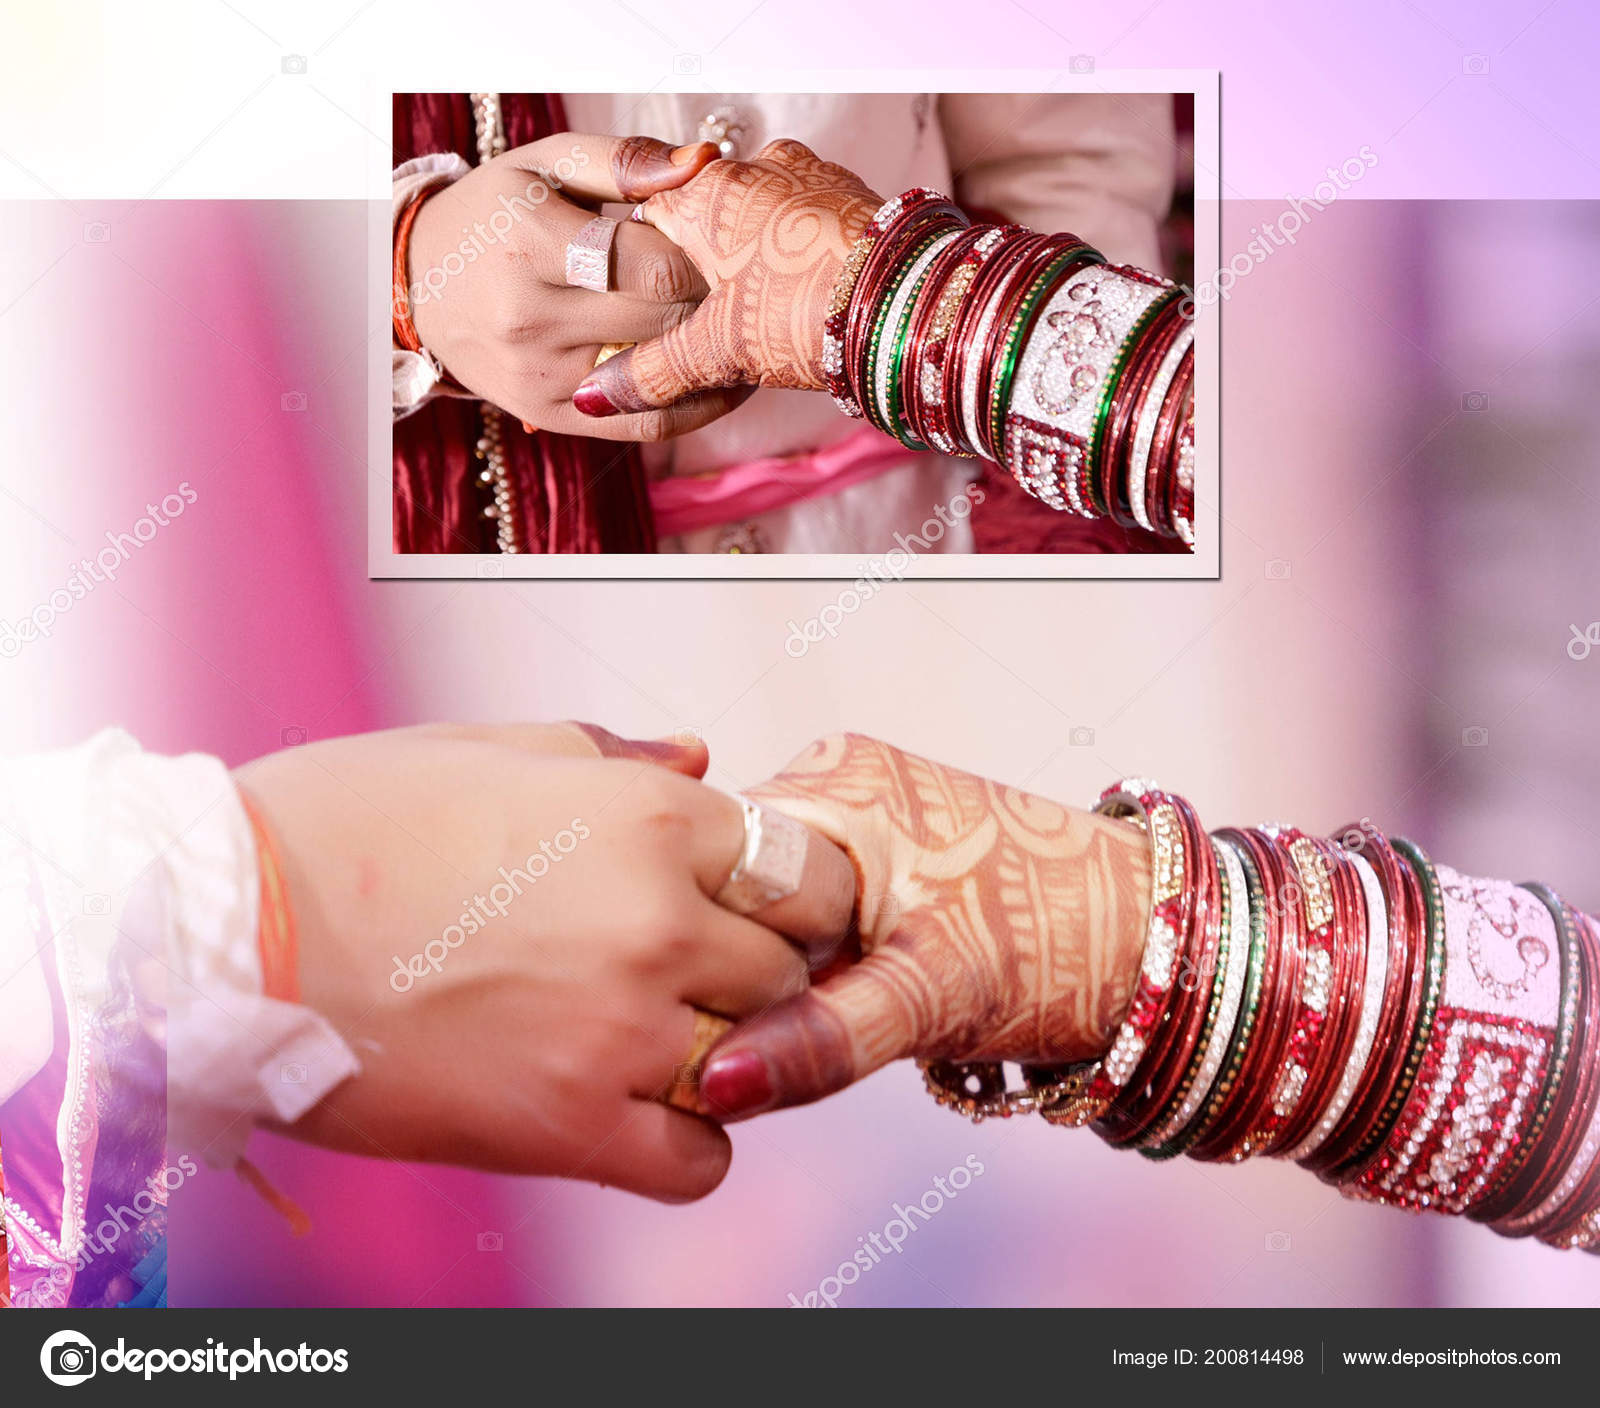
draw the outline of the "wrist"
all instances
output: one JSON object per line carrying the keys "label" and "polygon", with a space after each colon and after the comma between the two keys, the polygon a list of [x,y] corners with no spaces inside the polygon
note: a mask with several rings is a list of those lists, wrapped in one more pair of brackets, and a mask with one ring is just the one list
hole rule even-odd
{"label": "wrist", "polygon": [[802,371],[802,389],[824,391],[830,389],[824,363],[823,345],[825,329],[837,287],[853,248],[865,234],[883,201],[875,194],[869,192],[847,200],[838,214],[839,241],[828,262],[829,266],[824,275],[814,281],[818,305],[805,320],[806,344],[795,361]]}
{"label": "wrist", "polygon": [[402,251],[397,244],[396,280],[403,279],[413,325],[422,348],[438,356],[446,340],[447,329],[444,325],[444,302],[449,281],[444,262],[449,253],[449,222],[443,206],[436,198],[445,187],[441,184],[422,190],[416,199],[406,248]]}
{"label": "wrist", "polygon": [[1153,880],[1149,839],[1141,830],[1096,814],[1081,818],[1091,835],[1079,881],[1087,898],[1084,910],[1087,920],[1081,941],[1085,955],[1085,996],[1076,1003],[1080,1018],[1073,1036],[1072,1060],[1103,1056],[1129,1012],[1138,983],[1149,926]]}

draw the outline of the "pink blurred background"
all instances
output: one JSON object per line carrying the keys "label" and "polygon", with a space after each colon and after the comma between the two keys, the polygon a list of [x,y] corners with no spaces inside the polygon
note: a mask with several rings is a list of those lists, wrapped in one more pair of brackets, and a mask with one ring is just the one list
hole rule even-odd
{"label": "pink blurred background", "polygon": [[[1471,871],[1548,879],[1581,906],[1600,908],[1594,862],[1600,776],[1591,737],[1600,661],[1569,658],[1570,629],[1600,618],[1599,506],[1589,468],[1600,448],[1600,327],[1588,290],[1600,210],[1583,204],[1413,204],[1339,203],[1235,286],[1224,310],[1224,575],[1219,583],[907,583],[876,598],[800,660],[785,654],[788,627],[835,597],[840,583],[368,582],[364,571],[367,339],[386,336],[364,307],[367,207],[356,203],[30,204],[0,209],[10,255],[0,273],[0,371],[9,390],[0,461],[0,617],[13,621],[68,578],[73,563],[185,480],[198,501],[2,670],[7,748],[31,752],[116,722],[157,750],[205,749],[236,763],[298,739],[431,719],[591,718],[636,737],[698,727],[712,746],[714,782],[732,788],[766,776],[812,735],[847,726],[1062,799],[1083,801],[1119,771],[1151,772],[1191,796],[1212,825],[1287,817],[1324,830],[1366,815]],[[314,1220],[302,1241],[228,1173],[195,1176],[172,1203],[172,1304],[788,1304],[971,1154],[985,1172],[840,1299],[842,1304],[1600,1304],[1593,1263],[1456,1226],[1347,1203],[1292,1167],[1154,1165],[1033,1121],[970,1127],[934,1107],[902,1065],[823,1105],[740,1127],[729,1181],[701,1205],[671,1209],[590,1187],[349,1160],[258,1134],[251,1156]],[[1283,202],[1227,204],[1222,248],[1237,251]]]}

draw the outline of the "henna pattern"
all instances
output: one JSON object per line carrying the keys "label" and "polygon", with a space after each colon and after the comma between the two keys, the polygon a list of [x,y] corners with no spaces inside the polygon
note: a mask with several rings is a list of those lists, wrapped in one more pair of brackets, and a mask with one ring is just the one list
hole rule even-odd
{"label": "henna pattern", "polygon": [[759,1048],[787,1102],[820,1096],[898,1056],[1059,1062],[1089,1057],[1106,1048],[1130,1001],[1140,962],[1150,888],[1148,846],[1140,831],[908,753],[868,737],[845,735],[820,740],[753,795],[813,826],[846,849],[858,869],[861,963],[730,1037],[727,1046]]}
{"label": "henna pattern", "polygon": [[654,195],[643,207],[646,218],[685,250],[712,290],[693,316],[663,336],[613,358],[596,370],[584,385],[597,388],[619,412],[665,406],[695,391],[734,384],[822,390],[821,337],[827,304],[847,254],[882,202],[853,173],[816,155],[797,141],[774,141],[749,162],[715,161],[679,190]]}

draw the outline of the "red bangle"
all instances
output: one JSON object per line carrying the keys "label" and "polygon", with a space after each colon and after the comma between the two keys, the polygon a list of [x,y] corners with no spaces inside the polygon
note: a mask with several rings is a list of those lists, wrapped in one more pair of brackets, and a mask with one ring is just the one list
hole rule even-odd
{"label": "red bangle", "polygon": [[1365,902],[1357,875],[1341,849],[1331,842],[1302,838],[1291,843],[1291,850],[1305,841],[1319,853],[1325,866],[1333,915],[1328,950],[1330,979],[1326,989],[1327,1001],[1320,1017],[1320,1031],[1313,1037],[1303,1062],[1306,1072],[1303,1091],[1271,1141],[1274,1151],[1294,1150],[1315,1126],[1341,1078],[1355,1040],[1365,968],[1367,933]]}
{"label": "red bangle", "polygon": [[1407,1057],[1408,1037],[1417,1020],[1424,993],[1427,945],[1425,904],[1417,875],[1385,837],[1368,826],[1353,824],[1339,833],[1347,838],[1361,836],[1361,853],[1374,868],[1386,901],[1390,938],[1385,988],[1369,1069],[1360,1089],[1324,1144],[1302,1164],[1335,1185],[1363,1160],[1364,1152],[1381,1140],[1391,1120],[1384,1116]]}
{"label": "red bangle", "polygon": [[1190,863],[1188,928],[1180,933],[1181,949],[1174,969],[1169,1008],[1152,1037],[1146,1057],[1096,1128],[1110,1144],[1124,1146],[1141,1142],[1183,1097],[1205,1026],[1221,939],[1221,880],[1215,851],[1191,805],[1180,797],[1168,796],[1182,826],[1184,854]]}
{"label": "red bangle", "polygon": [[1182,536],[1179,526],[1181,521],[1192,521],[1193,509],[1192,485],[1186,502],[1176,474],[1177,455],[1182,434],[1182,415],[1187,404],[1193,377],[1193,360],[1191,355],[1186,361],[1168,394],[1152,445],[1152,471],[1147,477],[1147,512],[1154,527],[1169,536]]}
{"label": "red bangle", "polygon": [[887,203],[875,216],[867,234],[876,236],[866,254],[843,316],[840,377],[848,399],[865,414],[871,389],[864,384],[864,370],[872,329],[885,288],[917,235],[926,234],[933,223],[963,223],[965,218],[956,206],[937,192],[918,187]]}
{"label": "red bangle", "polygon": [[1141,527],[1133,512],[1131,478],[1133,455],[1133,429],[1149,411],[1148,402],[1166,355],[1188,326],[1179,304],[1174,303],[1163,310],[1133,356],[1118,395],[1109,430],[1106,484],[1108,508],[1112,519],[1125,528]]}
{"label": "red bangle", "polygon": [[1099,814],[1128,819],[1146,831],[1152,846],[1151,911],[1138,982],[1128,1011],[1111,1046],[1090,1080],[1080,1115],[1089,1118],[1102,1118],[1125,1089],[1132,1092],[1151,1065],[1151,1047],[1174,1005],[1179,958],[1196,917],[1200,857],[1191,854],[1190,831],[1184,813],[1192,810],[1148,780],[1126,779],[1103,792],[1095,808]]}
{"label": "red bangle", "polygon": [[[1565,1179],[1577,1159],[1600,1102],[1600,1078],[1596,1074],[1600,1051],[1600,957],[1592,925],[1582,916],[1573,915],[1580,971],[1577,981],[1580,997],[1569,1064],[1541,1137],[1534,1140],[1521,1169],[1510,1178],[1505,1187],[1481,1201],[1467,1214],[1475,1220],[1494,1223],[1500,1232],[1530,1215],[1550,1197]],[[1531,1228],[1510,1235],[1527,1235]]]}
{"label": "red bangle", "polygon": [[1253,829],[1221,831],[1219,837],[1246,846],[1261,881],[1267,943],[1258,1031],[1243,1059],[1231,1100],[1223,1106],[1213,1124],[1189,1152],[1192,1157],[1208,1161],[1237,1162],[1258,1151],[1274,1100],[1278,1098],[1283,1069],[1289,1064],[1290,1044],[1301,1013],[1306,951],[1302,931],[1303,908],[1295,902],[1288,854],[1265,831]]}
{"label": "red bangle", "polygon": [[[1020,231],[1014,238],[1005,239],[983,264],[965,301],[962,316],[949,335],[953,350],[946,379],[946,409],[955,441],[973,454],[982,454],[981,433],[984,404],[981,395],[981,378],[1004,330],[996,314],[996,297],[1041,237]],[[974,395],[969,398],[965,392],[970,379],[974,385]],[[969,405],[974,409],[970,428],[967,412]]]}
{"label": "red bangle", "polygon": [[934,431],[941,429],[930,404],[942,390],[943,358],[948,331],[978,265],[977,249],[987,238],[992,246],[991,226],[974,226],[957,237],[929,267],[910,319],[905,352],[900,411],[904,433],[947,454],[957,452]]}

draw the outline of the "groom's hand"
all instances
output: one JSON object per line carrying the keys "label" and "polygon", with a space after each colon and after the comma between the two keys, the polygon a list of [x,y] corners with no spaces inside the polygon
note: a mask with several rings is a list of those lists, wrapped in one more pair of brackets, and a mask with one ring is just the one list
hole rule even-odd
{"label": "groom's hand", "polygon": [[732,1031],[711,1057],[702,1080],[702,1094],[720,1117],[732,1119],[821,1098],[902,1057],[1060,1062],[1087,1058],[1105,1050],[1132,997],[1148,912],[1148,845],[1139,830],[913,755],[857,734],[820,739],[754,795],[840,844],[856,865],[862,960]]}
{"label": "groom's hand", "polygon": [[639,202],[685,183],[716,157],[716,147],[704,142],[674,149],[656,140],[562,133],[507,152],[426,198],[411,235],[408,275],[415,326],[422,343],[460,384],[540,430],[624,440],[655,441],[698,428],[732,409],[748,392],[716,390],[664,410],[601,421],[579,413],[568,398],[594,365],[602,344],[650,341],[679,326],[693,313],[708,289],[693,263],[669,238],[644,224],[625,221],[615,230],[610,293],[567,286],[566,249],[603,203]]}

